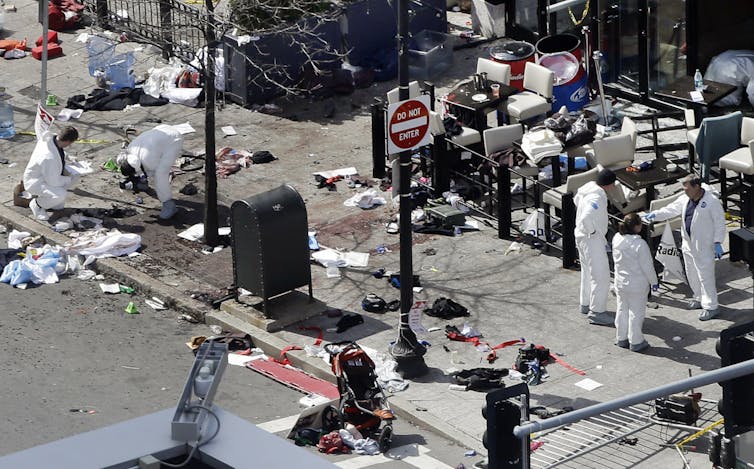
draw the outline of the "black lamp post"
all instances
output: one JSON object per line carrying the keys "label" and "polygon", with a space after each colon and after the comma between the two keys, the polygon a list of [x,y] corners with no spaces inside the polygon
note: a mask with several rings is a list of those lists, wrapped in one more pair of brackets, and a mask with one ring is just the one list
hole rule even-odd
{"label": "black lamp post", "polygon": [[[403,377],[408,379],[420,376],[426,373],[428,369],[423,357],[426,352],[426,347],[418,342],[416,335],[409,326],[409,312],[413,304],[412,228],[411,215],[410,184],[411,151],[402,151],[399,156],[399,196],[400,204],[399,208],[400,272],[400,299],[401,307],[398,339],[390,348],[390,353],[397,363],[397,372]],[[398,0],[397,6],[399,21],[398,28],[399,64],[399,96],[400,102],[409,99],[408,54],[408,0]]]}
{"label": "black lamp post", "polygon": [[216,36],[213,0],[204,0],[207,11],[206,39],[207,47],[205,59],[205,186],[204,229],[204,244],[214,247],[219,243],[218,227],[217,182],[215,154],[216,150],[215,129],[215,98],[216,94],[215,83],[215,68]]}

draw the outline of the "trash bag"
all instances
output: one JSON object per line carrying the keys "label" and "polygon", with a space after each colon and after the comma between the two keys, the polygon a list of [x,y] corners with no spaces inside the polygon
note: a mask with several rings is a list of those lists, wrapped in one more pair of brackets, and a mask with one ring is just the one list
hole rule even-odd
{"label": "trash bag", "polygon": [[564,143],[566,147],[583,145],[593,141],[596,133],[597,126],[596,121],[589,118],[585,114],[581,114],[571,126],[565,137]]}
{"label": "trash bag", "polygon": [[545,212],[541,209],[531,212],[521,224],[521,232],[530,235],[534,238],[546,240],[545,231]]}

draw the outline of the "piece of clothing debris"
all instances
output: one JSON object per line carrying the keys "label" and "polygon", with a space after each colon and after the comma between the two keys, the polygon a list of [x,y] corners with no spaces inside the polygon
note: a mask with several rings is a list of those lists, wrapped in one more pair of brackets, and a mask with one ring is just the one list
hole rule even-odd
{"label": "piece of clothing debris", "polygon": [[474,368],[455,372],[450,375],[454,380],[456,384],[466,386],[468,390],[472,390],[483,391],[496,388],[500,388],[505,386],[504,379],[508,374],[509,370],[505,368],[494,369],[492,368]]}
{"label": "piece of clothing debris", "polygon": [[357,325],[364,323],[364,319],[363,316],[357,313],[347,314],[341,317],[341,319],[336,323],[337,329],[336,333],[341,333]]}
{"label": "piece of clothing debris", "polygon": [[69,253],[77,254],[85,256],[94,256],[95,258],[116,257],[127,255],[138,250],[141,246],[141,239],[140,235],[132,233],[122,233],[116,229],[108,230],[100,229],[81,233],[74,237],[73,242],[66,244],[66,248]]}
{"label": "piece of clothing debris", "polygon": [[374,189],[369,189],[360,193],[358,193],[345,201],[344,200],[344,205],[350,207],[359,207],[363,209],[369,209],[379,205],[383,205],[387,202],[384,197],[379,196],[378,191]]}
{"label": "piece of clothing debris", "polygon": [[66,108],[71,109],[82,109],[86,111],[93,110],[107,111],[114,110],[122,110],[131,105],[138,104],[141,106],[158,106],[168,104],[168,100],[161,98],[154,98],[144,93],[143,88],[122,88],[115,91],[108,91],[101,89],[96,89],[91,92],[88,97],[84,95],[75,95],[69,98],[66,104]]}

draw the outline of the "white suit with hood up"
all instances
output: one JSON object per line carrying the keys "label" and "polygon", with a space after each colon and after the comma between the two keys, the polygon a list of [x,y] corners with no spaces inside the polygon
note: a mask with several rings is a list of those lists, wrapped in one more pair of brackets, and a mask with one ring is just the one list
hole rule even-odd
{"label": "white suit with hood up", "polygon": [[47,131],[43,134],[41,139],[37,142],[23,175],[23,182],[25,190],[36,198],[37,204],[44,209],[62,209],[69,190],[75,183],[76,179],[64,174],[64,164],[60,152],[54,143],[55,133]]}
{"label": "white suit with hood up", "polygon": [[163,203],[172,199],[172,195],[170,183],[170,171],[176,159],[182,152],[183,136],[175,127],[165,124],[161,124],[150,130],[144,132],[135,138],[124,151],[126,160],[130,166],[134,168],[137,174],[142,173],[154,182],[154,186],[158,199]]}
{"label": "white suit with hood up", "polygon": [[685,222],[685,214],[690,198],[685,194],[669,205],[653,212],[655,215],[654,222],[663,221],[680,215],[683,225],[681,229],[682,235],[682,250],[687,278],[693,294],[693,299],[700,302],[703,309],[709,311],[716,310],[718,306],[715,275],[714,248],[715,243],[723,243],[726,235],[725,220],[724,212],[720,202],[709,189],[705,191],[693,214],[690,228],[690,234],[686,231]]}
{"label": "white suit with hood up", "polygon": [[595,181],[590,181],[580,188],[573,199],[576,206],[576,222],[575,237],[578,249],[581,272],[580,305],[589,307],[591,313],[602,313],[606,310],[610,281],[610,274],[608,258],[606,250],[607,242],[605,237],[607,232],[608,222],[607,206],[608,202],[606,193]]}
{"label": "white suit with hood up", "polygon": [[646,242],[637,234],[616,234],[612,241],[612,252],[615,270],[614,283],[617,294],[617,310],[615,319],[616,333],[616,340],[621,341],[628,340],[631,345],[638,345],[644,342],[642,327],[645,315],[647,299],[651,285],[657,284],[657,278],[650,249]]}

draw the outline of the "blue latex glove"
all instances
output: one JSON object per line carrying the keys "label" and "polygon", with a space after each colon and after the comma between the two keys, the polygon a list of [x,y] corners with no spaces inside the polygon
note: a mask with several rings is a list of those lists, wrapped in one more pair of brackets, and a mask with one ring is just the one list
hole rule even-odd
{"label": "blue latex glove", "polygon": [[651,222],[656,218],[656,214],[652,212],[647,212],[643,217],[647,222]]}
{"label": "blue latex glove", "polygon": [[659,290],[659,284],[660,283],[651,285],[651,287],[652,291],[656,291],[655,292]]}
{"label": "blue latex glove", "polygon": [[720,242],[714,244],[715,258],[720,260],[723,255],[723,248]]}

